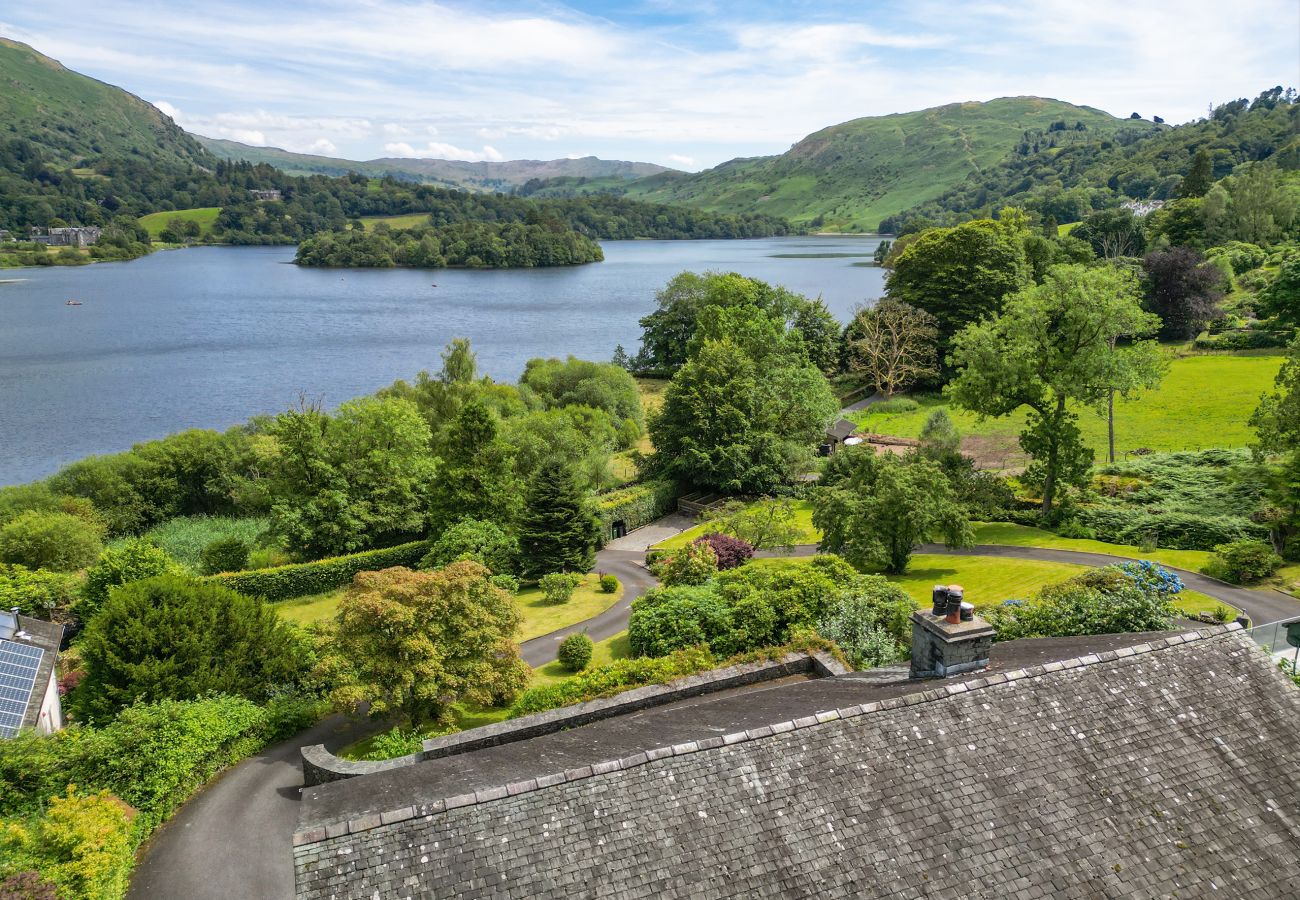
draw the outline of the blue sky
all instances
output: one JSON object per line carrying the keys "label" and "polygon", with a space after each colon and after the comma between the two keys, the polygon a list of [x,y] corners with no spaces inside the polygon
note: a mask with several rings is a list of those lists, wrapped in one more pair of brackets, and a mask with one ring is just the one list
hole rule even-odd
{"label": "blue sky", "polygon": [[209,0],[203,3],[101,0],[68,10],[60,4],[9,4],[0,14],[0,33],[31,44],[67,66],[128,89],[164,109],[189,131],[262,145],[362,159],[388,155],[474,159],[549,158],[594,155],[697,169],[734,157],[780,152],[811,131],[852,118],[1011,95],[1050,96],[1124,116],[1134,111],[1178,123],[1203,116],[1209,104],[1254,94],[1274,84],[1300,85],[1300,4],[1293,0],[1039,0],[745,3],[674,0],[645,0],[639,3],[429,2],[422,0]]}

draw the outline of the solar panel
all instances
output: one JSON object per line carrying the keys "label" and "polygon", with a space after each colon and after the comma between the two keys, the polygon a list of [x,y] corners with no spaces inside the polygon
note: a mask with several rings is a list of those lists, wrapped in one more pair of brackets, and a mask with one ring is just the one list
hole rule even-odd
{"label": "solar panel", "polygon": [[34,688],[37,672],[45,651],[38,647],[7,640],[0,640],[0,738],[12,737],[20,728]]}

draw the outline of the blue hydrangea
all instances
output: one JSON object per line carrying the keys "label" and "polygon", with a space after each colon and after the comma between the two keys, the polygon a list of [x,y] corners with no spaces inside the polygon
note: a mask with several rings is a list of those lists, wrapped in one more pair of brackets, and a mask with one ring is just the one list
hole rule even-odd
{"label": "blue hydrangea", "polygon": [[1126,575],[1136,584],[1146,590],[1150,590],[1161,596],[1173,596],[1183,591],[1185,586],[1181,578],[1175,573],[1149,560],[1116,564],[1114,568]]}

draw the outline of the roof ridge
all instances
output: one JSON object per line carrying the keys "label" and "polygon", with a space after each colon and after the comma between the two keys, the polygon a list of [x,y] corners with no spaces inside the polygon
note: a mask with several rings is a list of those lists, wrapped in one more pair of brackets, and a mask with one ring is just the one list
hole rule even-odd
{"label": "roof ridge", "polygon": [[638,767],[654,761],[733,745],[880,711],[936,701],[1009,682],[1033,678],[1069,669],[1083,668],[1242,631],[1242,625],[1236,622],[1178,634],[1164,639],[1043,664],[915,692],[898,697],[832,710],[722,736],[641,751],[628,757],[603,761],[573,769],[385,812],[368,814],[344,822],[305,829],[294,834],[293,845],[295,849],[347,834],[354,834],[402,821],[502,799],[565,783]]}

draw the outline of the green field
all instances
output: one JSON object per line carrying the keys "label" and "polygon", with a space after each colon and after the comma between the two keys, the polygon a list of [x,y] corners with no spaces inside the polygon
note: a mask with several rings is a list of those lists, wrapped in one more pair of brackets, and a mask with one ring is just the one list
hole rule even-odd
{"label": "green field", "polygon": [[[594,643],[592,659],[588,667],[602,666],[619,659],[629,658],[631,654],[629,640],[627,631],[623,631],[608,639]],[[535,669],[530,687],[537,687],[562,681],[573,674],[564,669],[557,660]]]}
{"label": "green field", "polygon": [[415,214],[362,217],[361,221],[368,232],[377,224],[383,223],[394,229],[406,229],[420,225],[429,224],[429,213],[417,213]]}
{"label": "green field", "polygon": [[220,207],[209,207],[184,210],[168,211],[153,213],[143,216],[139,220],[141,224],[149,232],[151,239],[158,240],[160,234],[172,219],[179,218],[185,221],[193,221],[198,223],[201,229],[200,239],[206,238],[210,233],[220,211]]}
{"label": "green field", "polygon": [[1032,547],[1099,553],[1148,560],[1167,566],[1176,567],[1195,572],[1199,571],[1212,554],[1206,551],[1159,549],[1146,552],[1135,546],[1108,543],[1095,540],[1065,538],[1045,530],[1009,523],[975,523],[975,543]]}
{"label": "green field", "polygon": [[[1116,448],[1119,455],[1141,448],[1162,451],[1245,446],[1255,437],[1247,422],[1262,393],[1271,388],[1283,358],[1279,356],[1198,355],[1176,358],[1160,387],[1129,399],[1116,401]],[[982,465],[1007,468],[1024,463],[1016,438],[1025,421],[1024,409],[1002,419],[979,421],[974,414],[950,408],[945,400],[937,397],[918,397],[920,407],[911,412],[875,416],[865,410],[849,416],[867,430],[885,434],[916,438],[933,409],[946,408],[965,440],[964,448],[974,452]],[[1107,439],[1105,414],[1086,409],[1080,411],[1080,424],[1086,444],[1096,450],[1099,461],[1104,458]]]}
{"label": "green field", "polygon": [[[821,533],[812,525],[812,505],[810,501],[800,500],[793,503],[795,520],[801,531],[795,542],[797,544],[815,544],[821,542]],[[679,549],[707,533],[710,529],[705,525],[698,525],[655,545],[654,550],[668,550]]]}
{"label": "green field", "polygon": [[[524,588],[516,597],[523,618],[515,639],[520,642],[541,636],[595,616],[612,606],[622,595],[622,586],[613,594],[602,593],[598,587],[598,575],[589,574],[568,603],[551,605],[545,602],[540,588]],[[332,618],[347,587],[330,592],[276,603],[275,608],[282,618],[303,626]]]}

